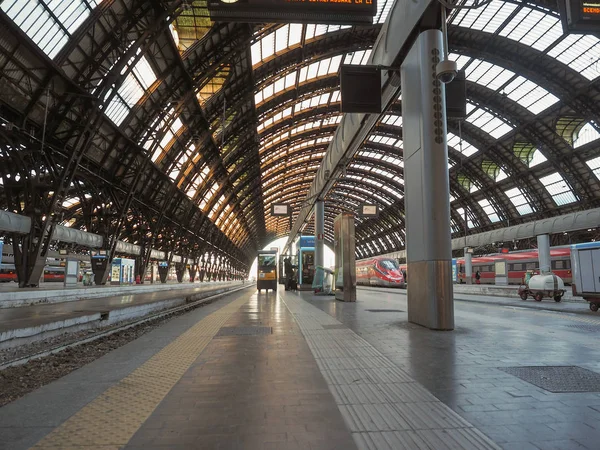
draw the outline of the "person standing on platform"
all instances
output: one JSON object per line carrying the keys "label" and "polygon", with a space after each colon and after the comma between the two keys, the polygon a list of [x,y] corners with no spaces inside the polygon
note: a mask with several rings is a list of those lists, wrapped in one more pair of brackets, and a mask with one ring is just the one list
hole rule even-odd
{"label": "person standing on platform", "polygon": [[480,278],[481,278],[479,270],[477,270],[475,276],[476,280],[476,284],[480,284]]}
{"label": "person standing on platform", "polygon": [[293,276],[293,267],[291,262],[290,257],[288,257],[284,259],[284,266],[286,279],[285,286],[285,290],[290,290],[290,282]]}

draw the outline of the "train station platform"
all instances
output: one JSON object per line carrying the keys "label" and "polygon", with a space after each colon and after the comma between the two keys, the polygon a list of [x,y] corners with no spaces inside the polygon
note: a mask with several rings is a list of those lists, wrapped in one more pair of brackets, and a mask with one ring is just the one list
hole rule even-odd
{"label": "train station platform", "polygon": [[[536,302],[531,298],[525,301],[521,300],[518,296],[514,296],[507,292],[507,295],[501,295],[503,291],[496,291],[492,294],[489,293],[489,288],[478,289],[473,287],[463,291],[455,286],[454,295],[455,301],[499,305],[509,307],[551,311],[596,316],[600,317],[600,314],[589,311],[589,303],[581,298],[576,297],[572,299],[566,298],[560,302],[556,302],[552,299],[546,298],[540,302]],[[373,287],[367,286],[358,286],[357,289],[367,292],[384,292],[394,295],[398,295],[405,299],[408,292],[404,289]]]}
{"label": "train station platform", "polygon": [[257,293],[249,288],[176,318],[90,364],[0,409],[0,448],[9,450],[65,448],[74,449],[422,449],[597,449],[600,438],[600,354],[593,334],[600,329],[600,318],[585,318],[573,315],[482,304],[457,302],[455,309],[457,329],[452,332],[434,332],[407,322],[405,297],[393,293],[359,290],[357,303],[343,303],[307,292]]}
{"label": "train station platform", "polygon": [[186,282],[180,283],[172,281],[167,283],[150,283],[126,285],[113,285],[85,286],[80,282],[73,286],[65,287],[62,282],[44,282],[37,288],[19,288],[15,282],[0,283],[0,308],[20,307],[46,303],[57,303],[85,299],[107,297],[121,295],[156,292],[163,290],[188,289],[192,286],[216,286],[225,282],[213,281],[200,283],[198,281],[194,283]]}
{"label": "train station platform", "polygon": [[115,290],[101,289],[109,295],[81,300],[46,304],[37,304],[15,308],[0,308],[0,348],[23,343],[28,339],[35,339],[42,334],[47,338],[54,332],[74,331],[93,327],[108,326],[121,321],[143,316],[152,312],[179,305],[188,301],[201,299],[211,295],[216,295],[249,283],[237,282],[219,282],[196,284],[173,284],[152,292],[148,290],[140,292],[125,290],[126,294],[122,294],[123,289]]}

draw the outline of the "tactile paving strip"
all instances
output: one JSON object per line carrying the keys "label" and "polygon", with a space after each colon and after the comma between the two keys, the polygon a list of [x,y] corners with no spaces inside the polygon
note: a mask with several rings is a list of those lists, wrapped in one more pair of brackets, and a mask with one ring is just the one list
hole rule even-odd
{"label": "tactile paving strip", "polygon": [[217,334],[216,337],[229,336],[247,336],[268,335],[272,334],[272,327],[267,327],[252,326],[248,327],[222,327]]}
{"label": "tactile paving strip", "polygon": [[580,367],[574,366],[520,366],[516,367],[500,367],[499,369],[507,373],[515,376],[529,383],[553,393],[582,392],[600,392],[600,374]]}
{"label": "tactile paving strip", "polygon": [[117,450],[127,444],[134,434],[183,375],[234,312],[249,300],[244,295],[203,319],[114,386],[108,389],[36,444],[32,449],[81,449],[100,448],[104,450]]}
{"label": "tactile paving strip", "polygon": [[285,296],[284,301],[296,320],[348,426],[359,449],[378,450],[425,450],[460,449],[479,450],[500,449],[493,442],[429,392],[364,339],[326,313],[297,297]]}
{"label": "tactile paving strip", "polygon": [[368,312],[381,313],[386,313],[401,312],[405,312],[404,310],[396,309],[366,309],[364,310]]}

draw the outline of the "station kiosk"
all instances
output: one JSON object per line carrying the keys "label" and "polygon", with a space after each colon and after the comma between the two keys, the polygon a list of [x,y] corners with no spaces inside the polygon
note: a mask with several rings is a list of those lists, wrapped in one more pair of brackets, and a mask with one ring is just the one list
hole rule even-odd
{"label": "station kiosk", "polygon": [[135,260],[131,259],[121,258],[116,258],[112,260],[111,271],[111,285],[133,284],[135,277]]}
{"label": "station kiosk", "polygon": [[298,289],[303,290],[312,290],[313,279],[315,272],[315,240],[314,236],[301,236],[297,239],[296,243],[298,266]]}

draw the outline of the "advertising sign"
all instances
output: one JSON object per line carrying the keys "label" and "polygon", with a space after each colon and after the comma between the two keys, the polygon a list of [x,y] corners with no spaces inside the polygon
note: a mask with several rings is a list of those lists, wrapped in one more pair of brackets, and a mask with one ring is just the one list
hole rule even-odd
{"label": "advertising sign", "polygon": [[111,276],[111,284],[119,284],[121,280],[121,268],[120,264],[114,264],[112,265]]}
{"label": "advertising sign", "polygon": [[454,283],[456,283],[458,282],[457,263],[455,259],[453,259],[452,262],[452,279]]}

